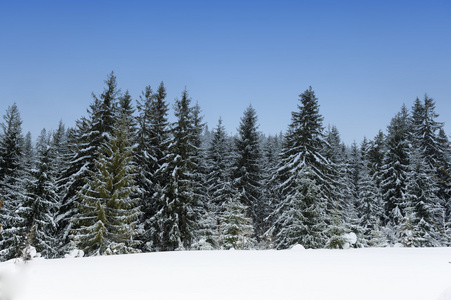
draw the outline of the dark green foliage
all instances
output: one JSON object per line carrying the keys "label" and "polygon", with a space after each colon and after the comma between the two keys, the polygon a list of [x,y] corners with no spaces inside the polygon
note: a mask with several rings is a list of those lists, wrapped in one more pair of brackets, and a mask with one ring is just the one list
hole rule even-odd
{"label": "dark green foliage", "polygon": [[359,149],[356,142],[349,147],[342,143],[337,127],[331,126],[325,131],[316,96],[311,87],[299,96],[298,110],[292,113],[291,125],[283,136],[265,136],[258,131],[256,111],[251,107],[246,108],[235,137],[228,137],[220,119],[218,126],[211,132],[203,124],[199,105],[192,105],[186,89],[174,105],[175,123],[168,122],[169,105],[165,102],[166,90],[162,82],[155,92],[148,85],[137,103],[136,116],[131,94],[127,91],[122,95],[118,89],[115,74],[107,75],[105,90],[99,95],[94,95],[87,116],[77,121],[75,127],[66,130],[62,123],[53,134],[42,133],[34,150],[30,133],[23,139],[20,115],[15,104],[8,108],[0,132],[0,197],[5,198],[0,215],[0,260],[17,257],[32,246],[45,257],[61,257],[74,248],[82,248],[88,255],[190,249],[200,250],[226,248],[288,248],[298,243],[308,248],[343,248],[347,242],[347,233],[354,232],[359,237],[355,247],[380,246],[397,243],[407,246],[441,246],[451,244],[446,236],[451,230],[451,202],[450,173],[451,145],[435,110],[435,102],[426,95],[423,100],[416,99],[410,115],[405,107],[393,118],[385,135],[381,130],[373,140],[364,139]]}
{"label": "dark green foliage", "polygon": [[265,203],[262,202],[261,185],[262,175],[261,162],[262,156],[260,146],[260,135],[258,131],[257,118],[256,111],[250,106],[245,110],[238,129],[238,135],[235,139],[235,157],[232,176],[234,189],[240,193],[240,202],[249,209],[247,215],[253,219],[255,231],[259,237],[263,232],[264,224],[264,209]]}
{"label": "dark green foliage", "polygon": [[276,211],[278,217],[272,230],[272,235],[275,240],[275,247],[278,249],[285,249],[300,243],[306,248],[321,248],[325,247],[328,241],[328,237],[326,231],[328,227],[326,219],[327,200],[321,195],[320,188],[311,177],[313,173],[308,167],[305,167],[296,178],[294,188],[280,207]]}
{"label": "dark green foliage", "polygon": [[137,106],[139,114],[137,118],[138,125],[137,140],[136,157],[138,168],[137,184],[141,193],[142,223],[144,228],[143,243],[143,249],[150,250],[150,244],[152,244],[151,219],[158,210],[157,201],[154,196],[158,186],[162,187],[166,185],[167,179],[163,174],[158,172],[163,164],[168,153],[168,148],[170,140],[170,131],[168,119],[168,105],[165,101],[166,94],[166,90],[162,81],[156,93],[153,92],[150,86],[147,86],[140,99]]}
{"label": "dark green foliage", "polygon": [[157,173],[164,185],[158,183],[156,187],[155,197],[156,213],[151,219],[152,229],[151,228],[152,242],[151,247],[156,250],[163,251],[172,250],[189,249],[195,238],[194,234],[196,227],[196,215],[195,208],[197,205],[195,196],[199,189],[198,183],[194,180],[197,176],[198,164],[198,159],[197,155],[201,129],[198,128],[198,112],[195,107],[190,106],[191,101],[185,89],[180,100],[177,99],[174,107],[176,120],[172,127],[171,133],[173,138],[172,143],[168,146],[168,155],[164,158],[162,166]]}
{"label": "dark green foliage", "polygon": [[81,201],[78,207],[81,213],[74,221],[77,226],[74,232],[74,239],[78,248],[82,250],[88,255],[117,254],[138,252],[137,246],[139,243],[133,238],[138,235],[137,224],[140,212],[137,199],[132,197],[135,187],[134,183],[135,169],[132,159],[133,150],[128,139],[128,128],[124,117],[117,124],[113,137],[102,147],[98,157],[95,161],[96,170],[90,172],[89,180],[79,193]]}
{"label": "dark green foliage", "polygon": [[224,210],[221,215],[220,222],[220,243],[222,249],[237,249],[241,250],[253,248],[256,243],[254,236],[252,221],[247,215],[247,207],[239,201],[241,195],[236,195],[230,198],[224,205]]}
{"label": "dark green foliage", "polygon": [[26,246],[32,246],[46,258],[52,258],[57,256],[58,243],[56,238],[57,218],[60,199],[59,199],[57,183],[58,170],[56,165],[57,159],[57,150],[49,134],[43,129],[36,145],[36,158],[33,164],[33,168],[28,170],[29,174],[25,183],[25,191],[22,204],[18,211],[23,221],[22,228],[22,235],[23,241],[22,252]]}
{"label": "dark green foliage", "polygon": [[383,165],[381,168],[381,191],[384,204],[385,214],[385,225],[389,225],[396,231],[395,227],[399,225],[403,216],[403,211],[406,205],[404,196],[406,192],[406,188],[409,164],[410,145],[409,140],[409,132],[408,113],[404,105],[402,110],[393,118],[389,127],[386,142],[386,146],[387,150],[384,159]]}
{"label": "dark green foliage", "polygon": [[17,213],[23,193],[22,182],[21,178],[24,176],[22,163],[23,161],[23,139],[21,126],[22,122],[19,111],[15,103],[7,109],[6,113],[3,117],[4,121],[1,125],[2,132],[0,132],[0,195],[4,200],[0,217],[0,224],[2,224],[2,229],[0,237],[0,260],[10,259],[20,255],[21,237],[21,233],[19,228],[22,220]]}

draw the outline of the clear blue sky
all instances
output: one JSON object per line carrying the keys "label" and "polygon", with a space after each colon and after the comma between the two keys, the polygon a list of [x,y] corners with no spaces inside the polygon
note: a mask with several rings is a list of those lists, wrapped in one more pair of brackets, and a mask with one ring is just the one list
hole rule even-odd
{"label": "clear blue sky", "polygon": [[250,103],[257,110],[261,132],[272,134],[285,131],[298,102],[298,96],[311,85],[319,99],[321,113],[325,118],[324,125],[336,125],[345,143],[360,142],[364,137],[373,138],[379,129],[385,130],[390,120],[404,102],[410,108],[417,96],[422,98],[425,93],[436,100],[439,120],[447,123],[445,129],[451,134],[451,107],[451,2],[446,1],[137,1],[1,1],[0,9],[0,115],[4,114],[8,106],[16,102],[22,115],[24,132],[31,130],[35,139],[42,128],[56,128],[60,119],[68,126],[73,126],[75,120],[86,114],[86,109],[92,101],[91,92],[99,94],[103,91],[106,75],[114,69],[121,91],[128,89],[136,100],[147,84],[155,88],[163,80],[168,90],[168,101],[172,103],[186,86],[193,100],[199,103],[209,127],[213,128],[221,116],[229,133],[235,133],[244,110]]}

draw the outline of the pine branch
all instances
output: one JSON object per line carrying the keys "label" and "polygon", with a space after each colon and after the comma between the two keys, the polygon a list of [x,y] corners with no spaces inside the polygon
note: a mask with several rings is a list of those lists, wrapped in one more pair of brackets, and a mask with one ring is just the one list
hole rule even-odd
{"label": "pine branch", "polygon": [[[451,177],[451,176],[437,161],[436,163],[437,167],[439,167],[450,179]],[[451,186],[451,184],[441,179],[436,177],[435,175],[434,177],[439,180],[445,184],[449,186]]]}

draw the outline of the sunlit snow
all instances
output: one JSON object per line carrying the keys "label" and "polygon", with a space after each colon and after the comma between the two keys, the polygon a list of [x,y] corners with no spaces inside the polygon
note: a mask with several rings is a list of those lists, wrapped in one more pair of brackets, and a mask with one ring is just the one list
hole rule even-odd
{"label": "sunlit snow", "polygon": [[5,294],[12,295],[12,299],[54,300],[89,299],[282,299],[360,299],[397,299],[421,300],[432,299],[451,300],[451,248],[395,248],[328,250],[303,250],[299,245],[292,250],[240,251],[200,251],[153,253],[81,258],[71,258],[48,260],[36,258],[25,264],[13,260],[0,264],[0,286],[2,295],[0,299],[6,299]]}

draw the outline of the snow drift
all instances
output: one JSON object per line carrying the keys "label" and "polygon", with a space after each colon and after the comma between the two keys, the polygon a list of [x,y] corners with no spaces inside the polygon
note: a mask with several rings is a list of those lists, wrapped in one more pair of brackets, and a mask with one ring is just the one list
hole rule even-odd
{"label": "snow drift", "polygon": [[[297,246],[294,250],[238,251],[202,251],[153,253],[110,256],[45,260],[39,257],[27,263],[9,261],[0,264],[0,281],[3,300],[6,293],[14,299],[52,300],[91,299],[282,299],[359,299],[410,299],[434,299],[451,300],[451,271],[451,248],[391,248],[336,250],[301,250]],[[5,289],[5,284],[9,280],[15,284]]]}

